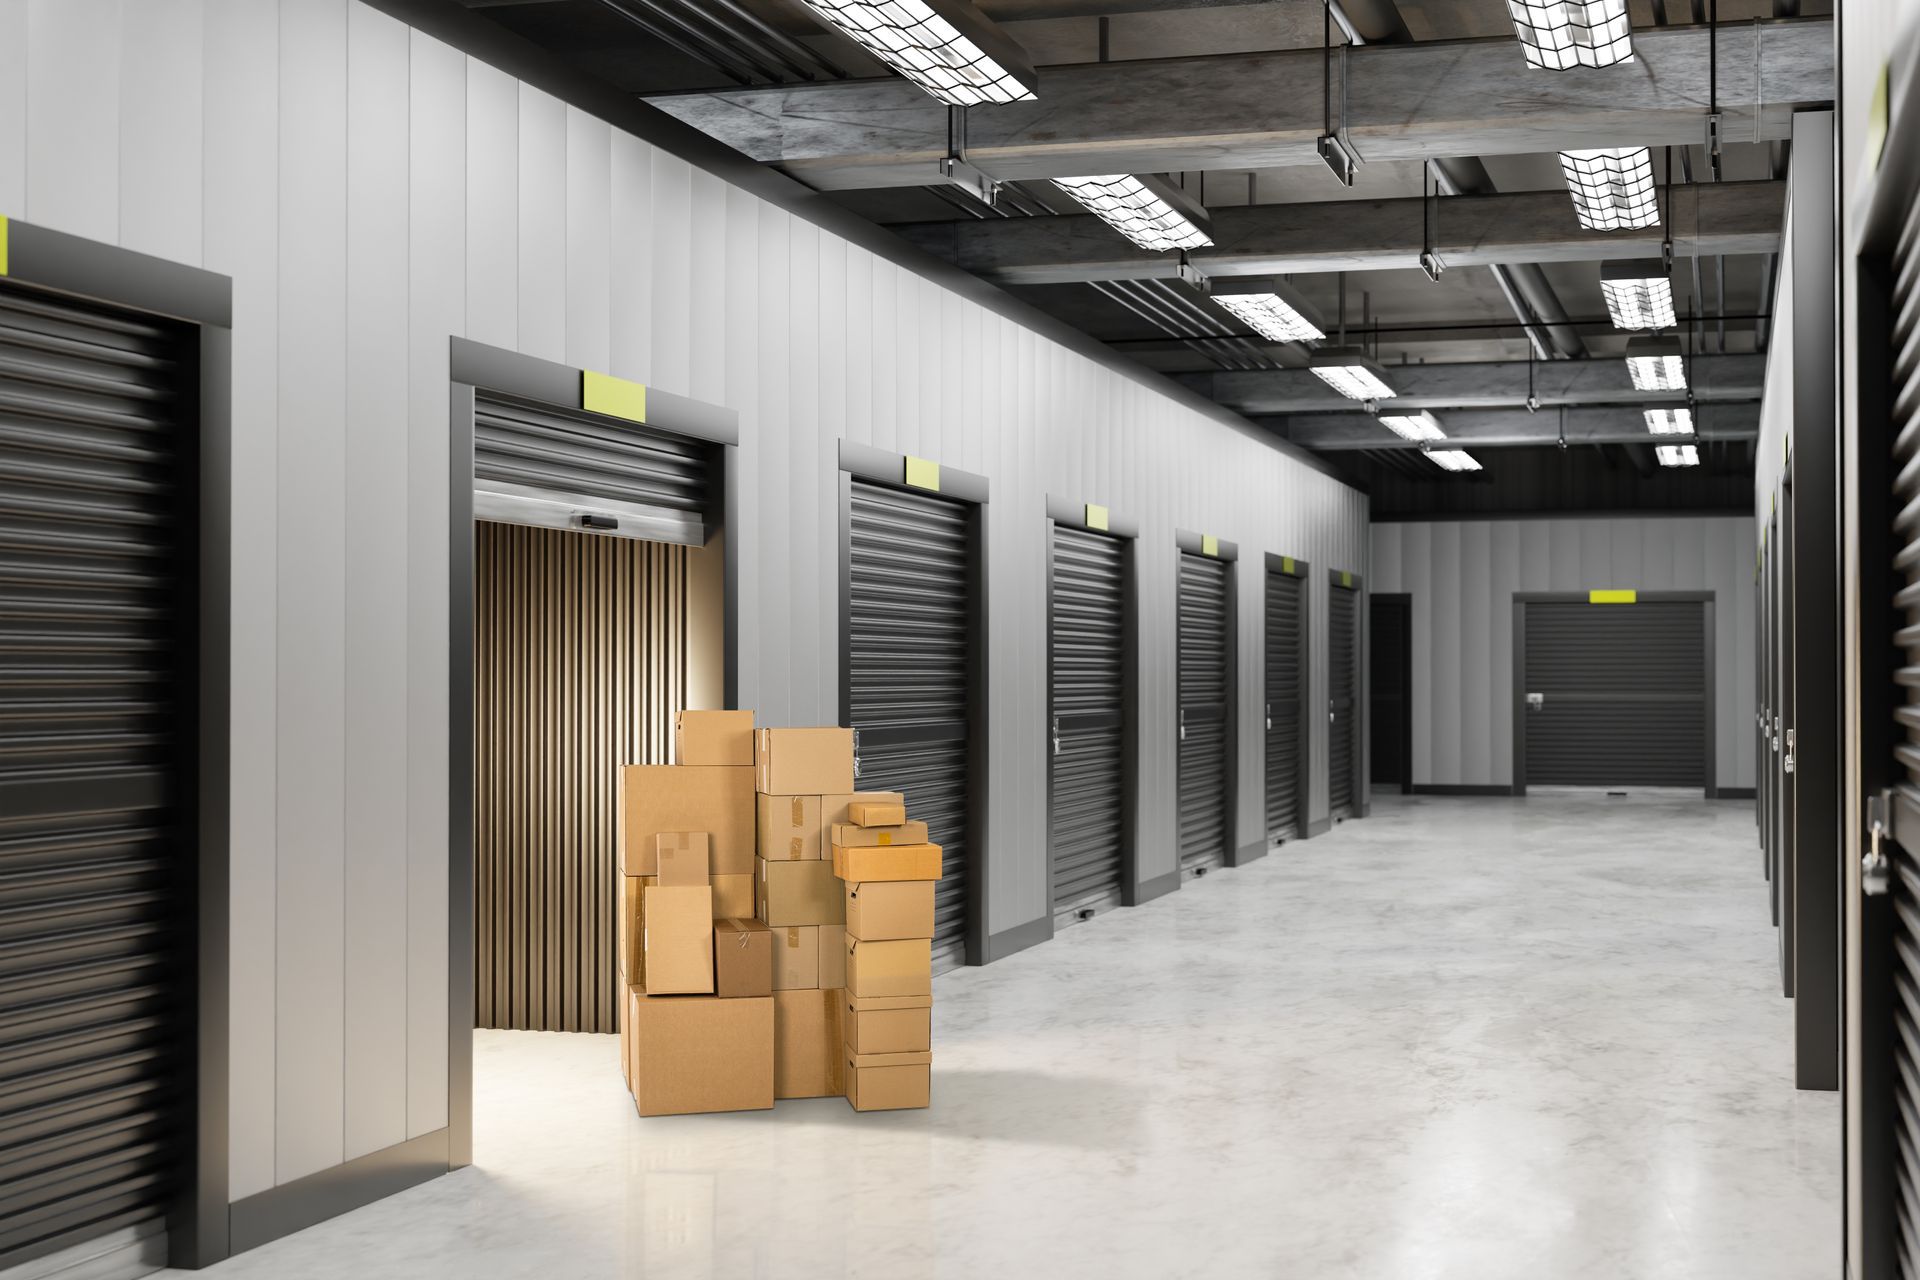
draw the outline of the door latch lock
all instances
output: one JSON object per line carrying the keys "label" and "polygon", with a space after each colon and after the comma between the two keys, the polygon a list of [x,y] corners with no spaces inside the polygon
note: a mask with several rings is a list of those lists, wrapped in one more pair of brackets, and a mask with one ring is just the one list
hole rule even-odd
{"label": "door latch lock", "polygon": [[1264,707],[1264,726],[1266,730],[1270,732],[1273,726],[1272,723],[1271,704],[1267,703]]}
{"label": "door latch lock", "polygon": [[1061,751],[1060,722],[1058,716],[1052,718],[1052,754],[1057,757]]}
{"label": "door latch lock", "polygon": [[1544,693],[1538,692],[1528,692],[1526,696],[1526,704],[1530,712],[1538,712],[1543,710],[1545,699]]}
{"label": "door latch lock", "polygon": [[1869,798],[1867,804],[1869,847],[1861,862],[1861,888],[1864,896],[1884,896],[1889,890],[1889,864],[1881,848],[1882,838],[1889,832],[1891,792],[1885,790]]}
{"label": "door latch lock", "polygon": [[853,757],[853,775],[857,781],[861,772],[860,747],[860,732],[858,728],[853,728],[852,733]]}
{"label": "door latch lock", "polygon": [[1185,709],[1181,709],[1179,713],[1179,740],[1184,742],[1187,736],[1186,719],[1186,713]]}
{"label": "door latch lock", "polygon": [[1788,728],[1785,732],[1785,748],[1782,767],[1785,774],[1793,774],[1794,768],[1795,730]]}

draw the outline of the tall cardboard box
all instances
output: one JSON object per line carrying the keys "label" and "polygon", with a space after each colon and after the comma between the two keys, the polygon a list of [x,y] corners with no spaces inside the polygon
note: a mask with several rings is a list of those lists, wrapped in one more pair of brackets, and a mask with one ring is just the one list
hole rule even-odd
{"label": "tall cardboard box", "polygon": [[770,926],[844,924],[844,898],[832,865],[822,861],[777,862],[758,859],[757,916]]}
{"label": "tall cardboard box", "polygon": [[757,798],[758,856],[771,861],[823,860],[826,854],[822,839],[821,797],[814,795],[782,795],[760,794]]}
{"label": "tall cardboard box", "polygon": [[853,760],[852,729],[828,727],[824,728],[762,728],[754,731],[758,791],[775,795],[823,795],[853,791]]}
{"label": "tall cardboard box", "polygon": [[685,766],[750,766],[754,764],[753,715],[751,711],[723,710],[681,710],[675,717],[675,763]]}
{"label": "tall cardboard box", "polygon": [[714,984],[711,888],[705,885],[657,885],[646,890],[642,934],[643,965],[648,989],[653,995],[713,993]]}
{"label": "tall cardboard box", "polygon": [[931,939],[876,941],[862,941],[849,937],[846,943],[846,989],[849,995],[861,997],[931,995]]}
{"label": "tall cardboard box", "polygon": [[772,934],[762,922],[750,919],[720,919],[714,925],[715,995],[724,998],[748,998],[772,995]]}
{"label": "tall cardboard box", "polygon": [[847,1051],[858,1055],[906,1052],[922,1052],[931,1050],[931,996],[857,997],[842,993],[843,1036]]}
{"label": "tall cardboard box", "polygon": [[629,989],[629,1075],[638,1112],[643,1116],[763,1109],[773,1106],[774,1060],[774,1014],[772,997],[725,999],[715,996],[664,996],[634,986]]}
{"label": "tall cardboard box", "polygon": [[818,989],[820,969],[819,926],[788,926],[770,930],[772,937],[772,984],[776,992],[789,989]]}
{"label": "tall cardboard box", "polygon": [[841,992],[815,989],[797,989],[775,991],[775,1098],[837,1097],[843,1093],[843,1069],[846,1051],[841,1037]]}
{"label": "tall cardboard box", "polygon": [[849,937],[864,941],[879,941],[930,938],[934,935],[935,885],[933,881],[875,881],[871,882],[843,882],[843,902],[846,932]]}
{"label": "tall cardboard box", "polygon": [[706,832],[709,843],[709,874],[752,874],[755,845],[754,770],[747,766],[661,766],[627,765],[620,769],[617,823],[620,869],[625,875],[653,875],[657,872],[656,839],[661,832]]}
{"label": "tall cardboard box", "polygon": [[846,1095],[853,1110],[862,1111],[926,1108],[930,1103],[930,1052],[857,1055],[849,1052],[846,1061]]}

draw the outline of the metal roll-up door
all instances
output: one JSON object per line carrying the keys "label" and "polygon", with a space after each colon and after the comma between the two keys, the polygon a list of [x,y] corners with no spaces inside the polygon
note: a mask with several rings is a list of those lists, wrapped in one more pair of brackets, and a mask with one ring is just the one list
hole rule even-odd
{"label": "metal roll-up door", "polygon": [[704,547],[715,512],[715,446],[654,428],[531,402],[493,392],[480,392],[474,399],[474,512],[476,519],[570,529]]}
{"label": "metal roll-up door", "polygon": [[1230,843],[1227,806],[1229,668],[1228,594],[1229,572],[1225,561],[1182,551],[1180,558],[1178,640],[1179,751],[1178,764],[1181,869],[1186,873],[1224,864]]}
{"label": "metal roll-up door", "polygon": [[1057,923],[1066,924],[1121,901],[1127,808],[1124,786],[1124,751],[1128,730],[1125,713],[1125,599],[1126,543],[1112,536],[1056,524],[1053,529],[1050,661],[1051,743],[1049,851],[1052,871],[1052,903]]}
{"label": "metal roll-up door", "polygon": [[849,725],[857,731],[858,787],[904,792],[910,816],[928,822],[931,839],[943,846],[943,879],[936,884],[935,969],[951,968],[966,962],[971,831],[972,659],[978,643],[976,506],[939,497],[855,480],[851,482],[850,553],[846,637]]}
{"label": "metal roll-up door", "polygon": [[1358,590],[1334,584],[1329,589],[1329,790],[1331,815],[1336,818],[1353,815],[1359,705],[1358,670]]}
{"label": "metal roll-up door", "polygon": [[160,1230],[181,1189],[194,1134],[190,1050],[194,1039],[197,734],[197,526],[190,334],[138,316],[46,298],[0,285],[0,850],[0,1269],[111,1234]]}
{"label": "metal roll-up door", "polygon": [[1533,601],[1524,603],[1525,685],[1528,706],[1524,713],[1524,775],[1527,785],[1704,787],[1707,725],[1705,607],[1692,601],[1643,601],[1631,604]]}
{"label": "metal roll-up door", "polygon": [[1304,579],[1290,574],[1268,571],[1265,605],[1265,718],[1266,740],[1265,781],[1266,827],[1269,840],[1284,840],[1304,834],[1302,783],[1304,772],[1303,714],[1305,697]]}

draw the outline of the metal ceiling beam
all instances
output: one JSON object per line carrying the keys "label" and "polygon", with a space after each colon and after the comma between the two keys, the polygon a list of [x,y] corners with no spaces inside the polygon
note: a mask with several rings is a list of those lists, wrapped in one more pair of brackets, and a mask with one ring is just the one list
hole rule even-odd
{"label": "metal ceiling beam", "polygon": [[[1624,67],[1529,75],[1513,39],[1354,47],[1344,58],[1349,75],[1344,136],[1365,162],[1550,151],[1579,146],[1699,143],[1708,107],[1709,33],[1695,28],[1635,32],[1635,61]],[[968,160],[998,179],[1018,180],[1093,174],[1320,165],[1314,142],[1323,130],[1320,49],[1070,65],[1041,69],[1037,101],[973,108],[968,115]],[[948,148],[947,110],[904,79],[895,78],[660,95],[649,103],[757,160],[776,164],[818,190],[927,185]],[[1793,112],[1832,100],[1835,62],[1830,18],[1744,23],[1719,39],[1719,97],[1727,141],[1785,139]]]}
{"label": "metal ceiling beam", "polygon": [[[1212,209],[1214,247],[1190,252],[1189,261],[1207,275],[1228,276],[1404,269],[1416,267],[1422,247],[1421,199],[1411,196],[1402,199],[1235,206]],[[895,233],[973,273],[1008,285],[1177,277],[1177,256],[1145,254],[1093,216],[1050,217],[895,225]],[[1565,191],[1449,197],[1437,201],[1435,247],[1449,266],[1585,261],[1659,257],[1665,228],[1603,232],[1581,229]],[[1675,256],[1777,252],[1785,204],[1785,183],[1765,181],[1676,187],[1664,221],[1672,230]]]}
{"label": "metal ceiling beam", "polygon": [[[1490,448],[1553,445],[1561,438],[1562,416],[1558,411],[1534,413],[1523,410],[1473,410],[1444,418],[1447,440],[1431,447]],[[1365,415],[1343,414],[1335,415],[1300,415],[1266,421],[1290,442],[1320,452],[1352,450],[1417,450],[1420,445],[1402,439]],[[1564,416],[1565,438],[1569,445],[1598,444],[1651,445],[1668,441],[1648,434],[1638,410],[1596,407],[1567,409]],[[1759,431],[1758,403],[1703,405],[1695,414],[1699,441],[1754,439]]]}
{"label": "metal ceiling beam", "polygon": [[[1387,365],[1384,378],[1399,394],[1380,403],[1382,412],[1514,407],[1523,410],[1529,393],[1529,364],[1524,362]],[[1244,415],[1365,412],[1361,405],[1338,395],[1308,369],[1178,374],[1175,380]],[[1601,357],[1584,360],[1536,362],[1531,366],[1532,388],[1544,410],[1564,405],[1672,406],[1685,404],[1685,395],[1634,390],[1624,359]],[[1696,402],[1759,400],[1764,380],[1765,355],[1743,354],[1695,355],[1689,363],[1689,379]],[[1636,407],[1632,415],[1645,429]]]}

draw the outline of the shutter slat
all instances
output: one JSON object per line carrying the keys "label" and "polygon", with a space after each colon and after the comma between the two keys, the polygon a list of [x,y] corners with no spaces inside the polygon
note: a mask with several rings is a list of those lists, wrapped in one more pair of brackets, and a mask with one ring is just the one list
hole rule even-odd
{"label": "shutter slat", "polygon": [[1059,725],[1059,750],[1052,755],[1049,848],[1053,878],[1052,905],[1057,924],[1071,923],[1084,911],[1118,904],[1122,887],[1125,800],[1123,748],[1128,730],[1124,714],[1125,543],[1107,535],[1056,524],[1052,540],[1051,713]]}
{"label": "shutter slat", "polygon": [[1181,869],[1185,872],[1223,864],[1230,850],[1231,834],[1226,813],[1228,753],[1226,737],[1230,675],[1228,668],[1228,566],[1218,559],[1183,551],[1180,557],[1178,639],[1178,683],[1181,730],[1178,758],[1178,790]]}

